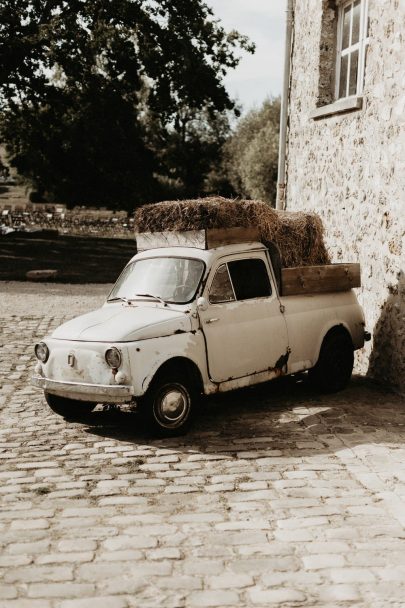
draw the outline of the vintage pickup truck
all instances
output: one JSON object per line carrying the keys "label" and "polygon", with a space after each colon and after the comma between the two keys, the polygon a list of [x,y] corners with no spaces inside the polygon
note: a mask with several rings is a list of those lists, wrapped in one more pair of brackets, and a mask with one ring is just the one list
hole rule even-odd
{"label": "vintage pickup truck", "polygon": [[[369,336],[365,329],[364,316],[349,282],[333,285],[318,266],[316,289],[305,289],[305,275],[298,273],[300,287],[289,296],[282,292],[284,279],[287,294],[295,291],[287,287],[288,277],[281,268],[276,248],[256,240],[249,230],[205,231],[196,235],[169,233],[138,236],[138,252],[127,264],[103,306],[99,309],[66,322],[35,346],[37,363],[32,383],[44,391],[46,400],[53,411],[68,418],[89,412],[98,404],[134,403],[154,434],[169,436],[184,432],[190,424],[196,403],[201,396],[241,388],[307,370],[319,389],[332,392],[344,388],[351,377],[354,350],[362,347]],[[345,278],[351,275],[345,268]]]}

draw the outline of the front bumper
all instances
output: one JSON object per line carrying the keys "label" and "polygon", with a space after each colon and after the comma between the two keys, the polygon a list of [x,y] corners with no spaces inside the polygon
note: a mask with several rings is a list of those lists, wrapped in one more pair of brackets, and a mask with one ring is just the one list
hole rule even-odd
{"label": "front bumper", "polygon": [[31,382],[34,386],[43,390],[48,393],[59,396],[84,401],[88,401],[98,403],[125,403],[131,401],[134,391],[133,387],[129,385],[106,385],[56,381],[37,375],[32,377]]}

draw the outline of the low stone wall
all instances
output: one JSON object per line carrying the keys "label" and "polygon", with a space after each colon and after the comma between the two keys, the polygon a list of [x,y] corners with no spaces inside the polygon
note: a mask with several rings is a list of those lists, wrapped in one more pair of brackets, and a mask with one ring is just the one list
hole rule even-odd
{"label": "low stone wall", "polygon": [[287,208],[291,210],[313,210],[321,215],[326,229],[327,243],[334,261],[361,262],[363,287],[359,292],[359,299],[365,310],[367,328],[373,332],[373,340],[357,358],[357,371],[368,372],[371,376],[405,392],[405,243],[404,239],[405,163],[405,66],[405,3],[391,0],[369,3],[370,29],[370,42],[367,58],[362,110],[313,120],[310,116],[319,103],[320,85],[319,77],[320,47],[322,14],[322,10],[330,10],[330,2],[301,0],[295,2],[295,28],[291,86],[288,158]]}
{"label": "low stone wall", "polygon": [[132,238],[134,233],[134,220],[124,211],[115,212],[106,210],[76,209],[67,210],[59,206],[43,205],[43,209],[32,205],[25,205],[18,208],[8,209],[4,207],[0,211],[0,224],[18,229],[29,230],[38,228],[58,230],[61,234],[83,236],[126,238]]}

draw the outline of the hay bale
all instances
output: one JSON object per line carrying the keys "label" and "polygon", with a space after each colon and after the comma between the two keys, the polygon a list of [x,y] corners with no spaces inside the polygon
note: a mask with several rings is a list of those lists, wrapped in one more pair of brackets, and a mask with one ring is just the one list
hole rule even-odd
{"label": "hay bale", "polygon": [[320,217],[313,213],[282,211],[276,211],[263,201],[235,200],[218,197],[208,197],[194,200],[168,201],[146,205],[138,208],[135,214],[135,229],[139,232],[198,230],[206,228],[258,227],[262,240],[273,241],[280,249],[283,266],[287,267],[326,264],[331,262],[323,240],[323,227]]}

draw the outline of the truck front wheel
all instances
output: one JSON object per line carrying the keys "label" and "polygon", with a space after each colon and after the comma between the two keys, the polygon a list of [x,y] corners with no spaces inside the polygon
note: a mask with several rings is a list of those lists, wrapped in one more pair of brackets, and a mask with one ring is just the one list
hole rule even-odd
{"label": "truck front wheel", "polygon": [[351,377],[354,361],[354,355],[353,346],[350,337],[344,332],[336,331],[327,335],[323,342],[317,364],[309,372],[310,381],[321,391],[327,393],[332,393],[340,391],[346,387]]}
{"label": "truck front wheel", "polygon": [[189,429],[194,411],[194,406],[198,395],[192,381],[178,373],[176,374],[163,373],[157,375],[151,384],[147,392],[140,402],[140,411],[149,431],[155,435],[162,437],[170,437],[183,434]]}
{"label": "truck front wheel", "polygon": [[73,420],[90,413],[95,407],[96,403],[80,401],[58,396],[45,392],[44,396],[50,408],[57,414],[65,418]]}

